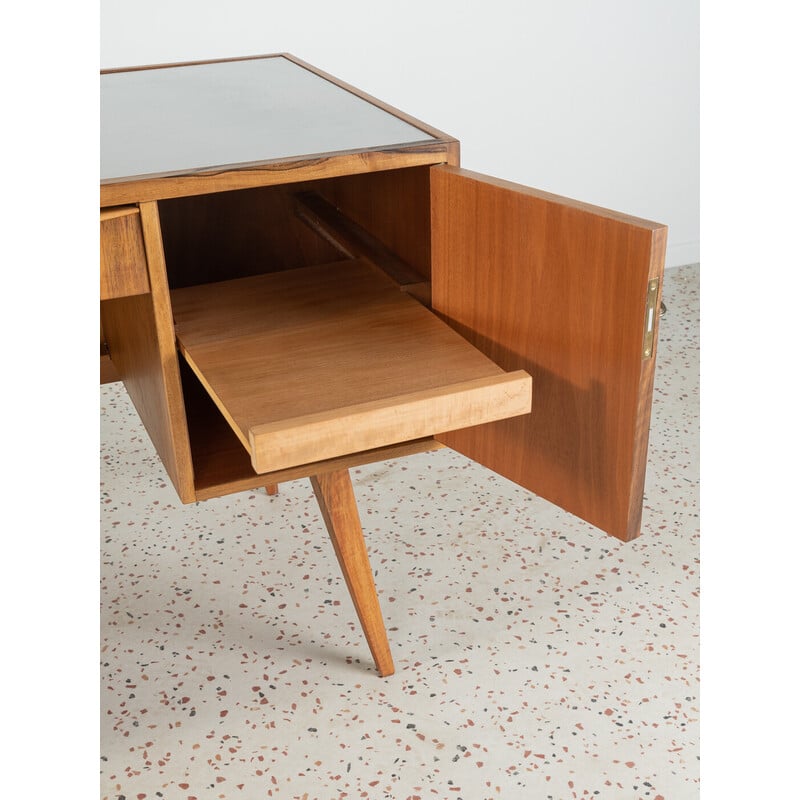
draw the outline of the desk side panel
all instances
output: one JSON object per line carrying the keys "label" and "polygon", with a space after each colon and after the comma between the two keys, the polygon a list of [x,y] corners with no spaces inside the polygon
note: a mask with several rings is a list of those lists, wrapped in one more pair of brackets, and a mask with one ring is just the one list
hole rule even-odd
{"label": "desk side panel", "polygon": [[151,291],[146,294],[122,297],[106,301],[101,306],[102,326],[111,359],[183,503],[195,501],[194,482],[185,412],[180,377],[158,215],[156,203],[142,203],[140,209]]}

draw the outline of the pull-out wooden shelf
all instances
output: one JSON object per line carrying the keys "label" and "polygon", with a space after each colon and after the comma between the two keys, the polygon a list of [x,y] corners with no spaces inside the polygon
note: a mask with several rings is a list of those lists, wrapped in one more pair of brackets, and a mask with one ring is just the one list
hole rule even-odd
{"label": "pull-out wooden shelf", "polygon": [[347,261],[178,289],[171,292],[178,348],[250,455],[254,471],[265,473],[528,413],[531,407],[531,377],[524,371],[506,373],[423,306],[406,295],[365,260]]}

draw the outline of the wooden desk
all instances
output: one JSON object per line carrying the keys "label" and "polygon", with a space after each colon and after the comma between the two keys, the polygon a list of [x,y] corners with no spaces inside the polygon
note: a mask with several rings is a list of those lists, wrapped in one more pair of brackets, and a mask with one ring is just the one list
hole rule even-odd
{"label": "wooden desk", "polygon": [[101,260],[101,380],[122,379],[181,499],[185,503],[309,476],[380,675],[394,670],[347,469],[357,465],[448,445],[625,541],[639,535],[666,232],[664,226],[459,169],[458,141],[285,54],[232,60],[107,71],[102,75]]}

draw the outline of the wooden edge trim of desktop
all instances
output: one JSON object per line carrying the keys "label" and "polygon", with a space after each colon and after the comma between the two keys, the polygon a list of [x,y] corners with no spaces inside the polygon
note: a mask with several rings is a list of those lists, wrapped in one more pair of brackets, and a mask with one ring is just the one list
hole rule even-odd
{"label": "wooden edge trim of desktop", "polygon": [[144,177],[129,181],[103,183],[100,187],[100,203],[101,207],[251,188],[388,170],[445,163],[457,166],[459,149],[457,142],[432,142],[379,150],[359,150],[351,152],[323,154],[307,157],[269,161],[257,164],[162,177]]}

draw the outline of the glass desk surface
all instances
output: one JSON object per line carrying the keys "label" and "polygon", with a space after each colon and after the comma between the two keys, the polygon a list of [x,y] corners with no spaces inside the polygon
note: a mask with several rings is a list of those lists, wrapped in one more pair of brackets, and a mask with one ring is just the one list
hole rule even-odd
{"label": "glass desk surface", "polygon": [[436,141],[431,135],[310,70],[282,56],[105,73],[101,77],[101,183],[148,177],[175,175],[337,152],[379,149]]}

